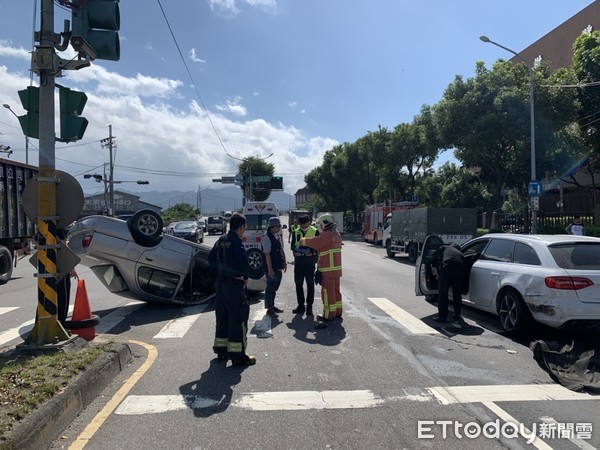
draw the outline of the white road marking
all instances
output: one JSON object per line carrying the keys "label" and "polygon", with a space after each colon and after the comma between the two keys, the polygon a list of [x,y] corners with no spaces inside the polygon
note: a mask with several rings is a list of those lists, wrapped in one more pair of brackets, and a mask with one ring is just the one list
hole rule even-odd
{"label": "white road marking", "polygon": [[545,384],[539,385],[505,385],[438,387],[428,388],[427,390],[442,404],[494,402],[536,401],[555,400],[600,400],[600,397],[587,394],[574,392],[558,384]]}
{"label": "white road marking", "polygon": [[273,336],[271,328],[271,317],[266,314],[267,309],[261,308],[254,312],[250,323],[253,324],[251,329],[249,331],[248,336],[252,337],[263,338],[268,338]]}
{"label": "white road marking", "polygon": [[[589,444],[585,440],[575,437],[570,437],[566,436],[576,447],[586,450],[596,450],[596,448]],[[551,417],[544,416],[546,417],[540,417],[540,421],[553,425],[555,430],[558,429],[558,423]]]}
{"label": "white road marking", "polygon": [[113,328],[123,320],[130,314],[143,307],[147,303],[140,301],[133,301],[104,316],[100,320],[100,324],[95,327],[98,334],[106,333]]}
{"label": "white road marking", "polygon": [[154,336],[155,339],[160,339],[179,338],[183,337],[196,321],[199,317],[206,309],[208,305],[199,305],[197,306],[191,307],[184,309],[184,315],[176,318],[170,321],[163,327],[159,333]]}
{"label": "white road marking", "polygon": [[425,334],[430,335],[440,335],[438,331],[422,322],[420,319],[416,318],[386,298],[367,298],[373,303],[394,319],[409,332],[416,335],[421,335]]}
{"label": "white road marking", "polygon": [[0,315],[8,313],[14,310],[19,309],[19,307],[0,307]]}
{"label": "white road marking", "polygon": [[[506,422],[519,423],[489,399],[504,401],[542,401],[553,400],[562,401],[585,400],[600,400],[600,398],[591,395],[575,393],[559,385],[503,385],[501,386],[477,386],[435,387],[423,389],[411,389],[410,395],[391,396],[386,398],[379,397],[370,390],[338,391],[297,391],[275,392],[257,392],[242,394],[231,402],[231,406],[258,411],[329,409],[350,409],[373,408],[381,406],[386,402],[399,401],[419,402],[438,401],[444,405],[464,403],[482,403]],[[132,415],[158,413],[188,408],[207,408],[220,404],[221,400],[191,395],[133,395],[127,397],[115,412],[121,415]],[[537,448],[547,448],[542,445]]]}
{"label": "white road marking", "polygon": [[[385,401],[376,397],[371,391],[364,390],[356,391],[302,391],[280,392],[259,392],[241,395],[239,399],[232,402],[231,406],[259,411],[278,410],[343,409],[372,408],[380,405]],[[163,395],[133,396],[127,397],[114,413],[121,415],[133,415],[158,413],[189,408],[197,409],[210,407],[220,404],[219,400],[189,395]]]}
{"label": "white road marking", "polygon": [[35,320],[33,319],[23,323],[17,327],[10,329],[0,333],[0,346],[1,346],[15,339],[20,338],[21,334],[28,334],[32,330]]}
{"label": "white road marking", "polygon": [[[510,423],[515,425],[519,431],[520,434],[525,438],[532,435],[531,429],[530,430],[501,408],[492,402],[482,402],[485,406],[493,412],[501,419],[506,423]],[[552,450],[552,447],[547,444],[536,436],[534,440],[530,443],[534,446],[539,449],[546,450]],[[524,431],[524,433],[520,431]]]}
{"label": "white road marking", "polygon": [[[21,335],[27,335],[33,328],[36,319],[32,319],[23,323],[18,326],[0,333],[0,346],[1,346],[13,340],[21,337]],[[68,313],[72,313],[73,305],[69,307]],[[12,309],[18,309],[17,307]]]}
{"label": "white road marking", "polygon": [[279,392],[259,392],[242,395],[241,398],[233,402],[232,405],[246,409],[265,411],[272,410],[344,409],[372,408],[383,404],[384,400],[377,397],[369,390],[357,390],[355,391],[301,391]]}

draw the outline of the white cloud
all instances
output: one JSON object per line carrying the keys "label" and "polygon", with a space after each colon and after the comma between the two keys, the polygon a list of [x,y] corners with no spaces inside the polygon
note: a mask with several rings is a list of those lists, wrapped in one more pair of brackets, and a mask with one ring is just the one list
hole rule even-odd
{"label": "white cloud", "polygon": [[235,0],[208,0],[209,5],[213,13],[225,15],[235,15],[239,13],[239,9],[236,7]]}
{"label": "white cloud", "polygon": [[206,61],[206,60],[198,58],[196,54],[196,50],[197,49],[193,48],[189,51],[189,56],[192,62],[196,62],[205,63]]}
{"label": "white cloud", "polygon": [[21,47],[17,48],[11,47],[11,42],[4,40],[0,40],[0,56],[27,60],[31,60],[31,51],[24,49]]}
{"label": "white cloud", "polygon": [[288,103],[288,106],[291,108],[295,108],[297,106],[297,102],[296,101],[292,101]]}
{"label": "white cloud", "polygon": [[226,99],[226,103],[224,104],[216,105],[215,108],[220,111],[225,112],[229,112],[239,117],[243,117],[247,115],[247,111],[246,107],[241,104],[242,98],[238,96],[239,97],[230,98]]}
{"label": "white cloud", "polygon": [[[177,91],[184,85],[181,81],[138,74],[133,77],[126,77],[94,63],[91,67],[65,73],[65,78],[56,80],[61,84],[86,92],[88,99],[82,115],[88,119],[89,124],[83,139],[71,144],[56,143],[56,168],[72,174],[82,185],[86,194],[98,192],[98,185],[82,176],[86,171],[97,172],[108,159],[108,150],[101,146],[100,140],[108,137],[108,125],[112,126],[117,145],[115,152],[115,180],[148,180],[151,184],[146,188],[157,191],[180,190],[196,190],[199,185],[205,186],[212,185],[212,178],[236,173],[239,162],[226,154],[242,159],[249,156],[264,157],[274,153],[269,159],[275,166],[276,173],[284,177],[284,187],[289,192],[294,192],[304,186],[304,175],[322,162],[323,153],[339,143],[335,140],[319,136],[308,136],[305,131],[288,124],[270,122],[263,119],[246,120],[247,112],[240,97],[231,97],[207,114],[195,99],[182,104],[182,94]],[[23,113],[17,91],[25,88],[29,83],[28,73],[9,71],[6,66],[0,64],[0,97],[19,115]],[[14,152],[10,159],[25,162],[24,139],[16,118],[6,109],[0,107],[0,143],[9,145]],[[30,164],[38,165],[38,140],[30,139]],[[18,58],[26,51],[16,49],[12,56]],[[141,191],[137,186],[131,190]]]}

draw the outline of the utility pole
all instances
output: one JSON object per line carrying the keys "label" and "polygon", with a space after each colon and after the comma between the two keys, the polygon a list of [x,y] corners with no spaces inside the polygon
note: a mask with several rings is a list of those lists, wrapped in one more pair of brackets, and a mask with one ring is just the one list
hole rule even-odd
{"label": "utility pole", "polygon": [[38,293],[37,313],[34,327],[26,339],[26,343],[39,345],[68,340],[69,336],[58,320],[57,265],[57,256],[58,244],[57,237],[56,186],[58,181],[55,170],[55,113],[54,96],[55,86],[54,15],[54,0],[41,0],[41,22],[40,31],[36,38],[39,43],[35,48],[32,68],[40,74],[39,100],[39,161],[37,217],[38,237],[38,271],[37,275]]}
{"label": "utility pole", "polygon": [[101,140],[101,144],[103,148],[109,147],[109,197],[108,216],[115,216],[114,203],[114,179],[113,177],[114,171],[113,150],[116,146],[112,140],[117,138],[112,135],[112,125],[109,125],[109,137]]}

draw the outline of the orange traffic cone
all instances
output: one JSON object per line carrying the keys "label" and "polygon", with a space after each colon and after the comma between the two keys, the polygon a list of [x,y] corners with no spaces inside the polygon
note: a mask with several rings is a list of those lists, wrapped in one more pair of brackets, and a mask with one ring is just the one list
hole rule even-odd
{"label": "orange traffic cone", "polygon": [[84,280],[79,278],[78,281],[76,295],[70,328],[73,333],[77,334],[82,338],[88,341],[94,340],[95,335],[95,327],[98,323],[98,317],[92,315]]}

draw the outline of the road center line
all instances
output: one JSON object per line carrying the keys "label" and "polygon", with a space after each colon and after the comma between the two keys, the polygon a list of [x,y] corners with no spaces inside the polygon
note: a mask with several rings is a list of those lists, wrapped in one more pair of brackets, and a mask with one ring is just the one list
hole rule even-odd
{"label": "road center line", "polygon": [[425,334],[430,335],[440,335],[438,331],[424,323],[419,319],[410,314],[386,298],[367,298],[373,303],[398,322],[403,327],[413,334],[417,335],[421,335]]}

